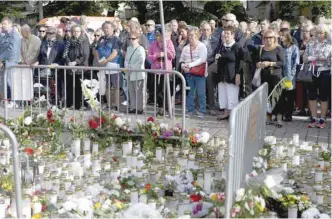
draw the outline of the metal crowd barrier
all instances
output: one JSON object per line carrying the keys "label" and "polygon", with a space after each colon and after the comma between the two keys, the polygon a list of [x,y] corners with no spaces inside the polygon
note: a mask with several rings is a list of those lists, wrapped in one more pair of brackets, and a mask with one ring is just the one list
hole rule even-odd
{"label": "metal crowd barrier", "polygon": [[10,141],[12,148],[12,155],[14,179],[15,192],[16,210],[17,218],[22,218],[22,191],[20,175],[19,159],[18,148],[18,143],[16,138],[13,132],[6,126],[0,123],[0,128],[10,140]]}
{"label": "metal crowd barrier", "polygon": [[268,84],[264,83],[248,97],[241,102],[232,110],[230,118],[229,154],[228,157],[228,167],[226,191],[226,218],[231,218],[231,209],[234,203],[234,198],[237,190],[244,186],[246,174],[251,172],[253,159],[258,153],[259,149],[261,149],[264,143],[265,130],[266,124],[266,115],[268,91]]}
{"label": "metal crowd barrier", "polygon": [[[176,77],[180,78],[182,89],[182,111],[180,116],[182,117],[182,130],[185,130],[185,114],[186,92],[186,84],[184,76],[180,72],[152,69],[137,69],[115,68],[98,67],[45,65],[30,66],[26,65],[18,65],[8,67],[4,70],[1,91],[3,91],[2,97],[4,105],[4,117],[6,122],[9,118],[8,113],[15,114],[18,110],[17,108],[24,110],[30,107],[31,112],[37,108],[39,112],[52,106],[56,106],[60,108],[68,108],[67,103],[67,99],[71,94],[67,95],[69,85],[67,81],[72,79],[72,96],[74,118],[77,111],[84,111],[85,105],[83,100],[79,109],[75,102],[76,97],[84,100],[83,96],[77,97],[74,90],[77,86],[78,79],[86,79],[91,80],[96,78],[99,82],[99,88],[103,83],[96,77],[99,72],[104,72],[106,76],[106,88],[111,82],[111,75],[117,74],[117,79],[115,76],[116,86],[118,89],[122,83],[122,72],[125,72],[125,75],[133,74],[136,72],[147,72],[143,88],[143,113],[145,119],[148,116],[157,116],[157,97],[161,98],[163,102],[163,118],[165,121],[166,113],[166,103],[169,109],[168,112],[175,126],[176,120],[175,107],[176,81]],[[128,118],[129,106],[123,107],[120,103],[120,91],[115,89],[105,89],[110,100],[107,104],[109,114],[112,112],[121,113],[125,113]],[[153,76],[154,90],[154,97],[153,112],[149,114],[147,105],[146,84],[148,74],[151,79]],[[8,94],[7,85],[8,76],[14,83],[10,81],[11,85],[10,89],[11,93],[11,106],[14,105],[13,109],[8,108],[9,101]],[[118,96],[113,99],[118,98],[115,105],[110,104],[113,102],[111,90]],[[173,91],[173,96],[169,99],[169,92],[171,88]],[[45,96],[46,108],[41,100],[43,96]],[[101,103],[102,97],[99,91],[99,100]],[[135,97],[137,100],[137,90],[135,88]],[[136,110],[135,115],[138,120],[138,111]],[[173,82],[171,86],[169,81]],[[137,101],[135,109],[137,109]],[[15,107],[18,103],[19,107]],[[137,81],[135,87],[137,88]],[[128,78],[126,77],[128,84]]]}

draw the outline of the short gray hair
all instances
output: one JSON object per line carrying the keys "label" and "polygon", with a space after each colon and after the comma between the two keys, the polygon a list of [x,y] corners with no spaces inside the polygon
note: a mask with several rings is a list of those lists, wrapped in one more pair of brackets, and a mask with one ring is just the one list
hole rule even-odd
{"label": "short gray hair", "polygon": [[29,25],[26,24],[21,27],[21,31],[25,31],[30,33],[31,31],[31,29]]}
{"label": "short gray hair", "polygon": [[236,19],[236,15],[235,15],[232,13],[228,13],[224,16],[229,20],[232,20],[234,22]]}
{"label": "short gray hair", "polygon": [[81,24],[86,23],[87,23],[88,19],[89,18],[85,15],[81,15],[80,20]]}

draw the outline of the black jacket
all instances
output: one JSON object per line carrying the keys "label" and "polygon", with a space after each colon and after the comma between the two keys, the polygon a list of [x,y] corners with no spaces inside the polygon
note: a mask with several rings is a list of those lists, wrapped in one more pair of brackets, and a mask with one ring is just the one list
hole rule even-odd
{"label": "black jacket", "polygon": [[243,57],[242,46],[238,43],[236,43],[228,49],[225,48],[222,44],[218,53],[222,56],[218,59],[218,67],[217,72],[219,77],[220,75],[220,79],[218,82],[222,81],[223,82],[231,83],[235,83],[235,75],[238,74],[242,74],[242,71],[240,71],[240,64],[242,59],[243,61]]}
{"label": "black jacket", "polygon": [[[212,36],[210,40],[209,39],[211,48],[207,48],[207,53],[208,51],[207,58],[208,65],[211,65],[215,60],[215,55],[218,49],[219,41],[219,39],[215,37]],[[200,39],[201,42],[203,42],[202,36]]]}
{"label": "black jacket", "polygon": [[64,51],[64,45],[63,41],[57,41],[57,42],[53,44],[49,57],[47,59],[47,52],[48,50],[47,45],[47,41],[45,40],[43,40],[40,47],[40,52],[38,60],[40,65],[48,65],[54,63],[61,65],[64,65],[63,53]]}
{"label": "black jacket", "polygon": [[90,46],[89,41],[87,38],[83,37],[83,39],[82,43],[80,47],[74,47],[70,46],[68,51],[68,55],[66,58],[65,62],[68,66],[69,61],[70,62],[76,61],[78,67],[79,66],[88,66],[89,57],[90,51]]}

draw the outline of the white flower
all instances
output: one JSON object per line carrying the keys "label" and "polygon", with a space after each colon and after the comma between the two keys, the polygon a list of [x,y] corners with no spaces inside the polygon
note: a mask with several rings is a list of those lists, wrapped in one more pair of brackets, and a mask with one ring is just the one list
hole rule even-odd
{"label": "white flower", "polygon": [[266,156],[267,154],[267,149],[260,149],[259,151],[259,155],[262,156]]}
{"label": "white flower", "polygon": [[30,125],[32,122],[32,118],[29,116],[25,118],[24,121],[25,126],[26,125]]}
{"label": "white flower", "polygon": [[164,205],[166,201],[163,197],[161,197],[158,199],[162,206],[163,205]]}
{"label": "white flower", "polygon": [[273,145],[276,144],[276,138],[273,136],[266,136],[264,139],[265,144]]}
{"label": "white flower", "polygon": [[264,184],[270,189],[274,187],[276,185],[275,181],[272,176],[268,175],[267,176],[265,180],[264,179]]}
{"label": "white flower", "polygon": [[77,200],[77,209],[79,212],[92,213],[93,211],[93,206],[92,201],[86,198],[81,198]]}
{"label": "white flower", "polygon": [[241,201],[244,195],[245,191],[242,187],[240,190],[239,188],[236,192],[236,201]]}
{"label": "white flower", "polygon": [[319,214],[319,218],[329,218],[331,217],[327,214]]}
{"label": "white flower", "polygon": [[119,197],[120,195],[119,191],[113,189],[113,190],[110,191],[110,195],[114,195],[113,196]]}
{"label": "white flower", "polygon": [[248,203],[249,202],[245,202],[244,206],[246,210],[247,209],[249,212],[250,210]]}
{"label": "white flower", "polygon": [[37,119],[45,119],[47,117],[43,114],[38,114],[37,117]]}
{"label": "white flower", "polygon": [[284,187],[283,190],[283,192],[287,193],[285,194],[290,194],[294,193],[294,190],[290,187]]}
{"label": "white flower", "polygon": [[129,182],[128,180],[128,185],[131,186],[135,185],[135,184],[131,179]]}
{"label": "white flower", "polygon": [[115,120],[116,126],[120,128],[124,125],[124,121],[119,117],[118,116]]}
{"label": "white flower", "polygon": [[267,161],[264,161],[263,165],[264,169],[267,169]]}
{"label": "white flower", "polygon": [[260,169],[262,166],[262,164],[260,163],[256,163],[256,168]]}
{"label": "white flower", "polygon": [[210,134],[207,132],[203,132],[200,134],[200,138],[198,140],[199,144],[200,143],[206,144],[209,140],[210,138]]}
{"label": "white flower", "polygon": [[264,160],[262,157],[259,157],[258,159],[259,163],[263,164]]}
{"label": "white flower", "polygon": [[166,123],[161,123],[160,125],[160,129],[167,129],[168,128],[168,124]]}
{"label": "white flower", "polygon": [[77,204],[75,202],[71,201],[68,201],[63,204],[63,209],[64,207],[65,212],[68,212],[72,210],[76,210]]}
{"label": "white flower", "polygon": [[137,119],[136,122],[138,125],[142,125],[142,121],[139,119]]}
{"label": "white flower", "polygon": [[111,186],[112,185],[114,189],[121,189],[121,187],[118,180],[112,180],[111,182]]}

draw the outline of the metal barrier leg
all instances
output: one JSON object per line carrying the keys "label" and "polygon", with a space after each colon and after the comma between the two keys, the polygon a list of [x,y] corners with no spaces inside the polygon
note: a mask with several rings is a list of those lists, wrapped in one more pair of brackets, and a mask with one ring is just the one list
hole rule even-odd
{"label": "metal barrier leg", "polygon": [[19,174],[19,164],[18,147],[18,143],[16,138],[13,132],[6,126],[0,123],[0,129],[2,129],[9,137],[11,141],[12,147],[13,166],[14,176],[15,190],[16,208],[17,214],[17,218],[22,218],[22,197],[21,184],[21,180]]}

